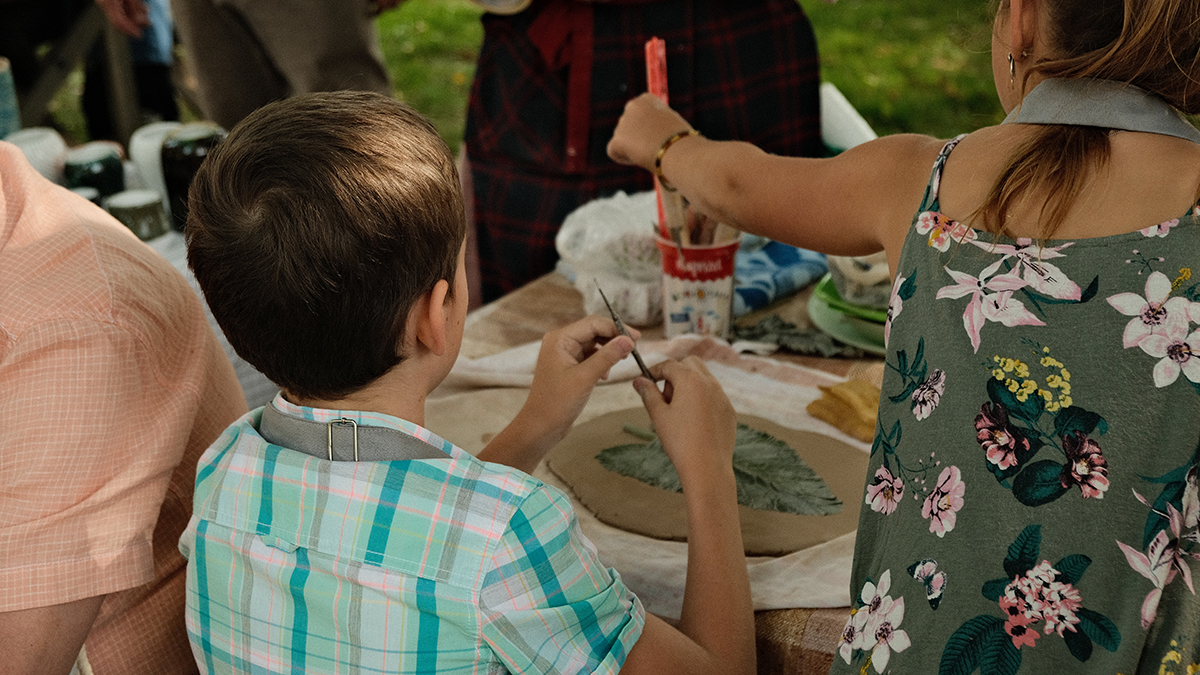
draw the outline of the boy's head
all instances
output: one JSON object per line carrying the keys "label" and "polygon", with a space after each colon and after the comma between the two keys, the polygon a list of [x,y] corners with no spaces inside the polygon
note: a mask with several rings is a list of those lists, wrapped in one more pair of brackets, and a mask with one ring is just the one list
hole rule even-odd
{"label": "boy's head", "polygon": [[453,295],[465,228],[463,205],[453,157],[430,123],[406,105],[372,92],[334,92],[304,95],[269,104],[246,117],[206,159],[189,189],[189,215],[185,231],[189,262],[214,315],[237,353],[289,393],[300,398],[335,399],[365,387],[404,359],[405,327],[411,308],[441,280],[448,281]]}

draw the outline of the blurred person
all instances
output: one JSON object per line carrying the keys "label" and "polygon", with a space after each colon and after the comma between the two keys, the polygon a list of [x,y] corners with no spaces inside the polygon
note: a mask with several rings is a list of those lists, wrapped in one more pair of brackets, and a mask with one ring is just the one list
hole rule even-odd
{"label": "blurred person", "polygon": [[[474,223],[484,302],[490,301],[553,269],[558,258],[553,240],[566,214],[588,201],[620,191],[633,192],[652,188],[651,177],[640,170],[611,162],[604,148],[627,99],[646,89],[645,42],[652,37],[665,39],[670,103],[714,138],[750,141],[774,153],[798,156],[822,156],[819,111],[819,65],[815,35],[797,0],[757,0],[740,4],[718,0],[632,0],[609,2],[582,0],[536,0],[514,15],[486,14],[482,17],[484,36],[470,98],[465,138]],[[482,1],[481,5],[513,4]]]}
{"label": "blurred person", "polygon": [[103,675],[195,673],[183,621],[185,563],[175,545],[190,516],[196,463],[203,450],[247,408],[233,371],[206,321],[199,299],[171,266],[101,208],[38,175],[15,146],[0,141],[0,673],[66,675],[78,659],[83,671]]}
{"label": "blurred person", "polygon": [[375,24],[377,14],[397,6],[404,0],[273,0],[267,3],[250,0],[171,0],[179,36],[188,54],[190,68],[198,80],[200,104],[204,116],[229,129],[250,112],[269,102],[304,93],[352,89],[392,95],[391,83],[378,42]]}

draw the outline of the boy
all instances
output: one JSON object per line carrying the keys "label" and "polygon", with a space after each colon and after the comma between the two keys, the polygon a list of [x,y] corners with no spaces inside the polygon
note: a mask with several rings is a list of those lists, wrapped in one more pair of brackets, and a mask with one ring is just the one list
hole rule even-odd
{"label": "boy", "polygon": [[425,398],[452,369],[461,341],[466,310],[463,209],[452,157],[429,123],[405,105],[375,94],[342,92],[297,97],[267,106],[249,116],[205,162],[191,188],[188,259],[216,317],[238,353],[284,389],[271,404],[234,424],[202,458],[198,472],[195,515],[179,545],[189,558],[187,621],[195,655],[204,672],[715,672],[754,672],[753,622],[736,508],[731,460],[734,418],[728,399],[699,362],[662,364],[657,371],[668,382],[665,394],[644,377],[635,382],[681,475],[689,501],[691,561],[680,633],[646,612],[578,530],[568,498],[527,474],[567,432],[599,379],[634,347],[610,321],[592,317],[546,335],[529,397],[516,419],[475,458],[423,428]]}

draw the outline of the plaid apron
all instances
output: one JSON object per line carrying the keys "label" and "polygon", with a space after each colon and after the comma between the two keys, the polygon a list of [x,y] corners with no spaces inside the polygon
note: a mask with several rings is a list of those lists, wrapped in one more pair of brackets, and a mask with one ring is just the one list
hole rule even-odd
{"label": "plaid apron", "polygon": [[617,165],[606,156],[605,147],[627,100],[646,89],[644,42],[654,35],[666,40],[670,104],[709,138],[745,140],[776,154],[813,157],[822,153],[819,119],[819,66],[812,26],[795,0],[693,0],[577,2],[566,0],[536,0],[528,10],[512,16],[483,15],[484,37],[470,100],[465,140],[471,166],[484,298],[487,302],[553,269],[557,256],[553,240],[564,217],[585,202],[623,190],[633,192],[652,188],[651,175],[638,168]]}

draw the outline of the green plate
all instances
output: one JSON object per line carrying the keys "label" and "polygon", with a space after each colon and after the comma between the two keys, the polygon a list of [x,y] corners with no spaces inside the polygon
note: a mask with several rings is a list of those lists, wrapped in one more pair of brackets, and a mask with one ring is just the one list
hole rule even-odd
{"label": "green plate", "polygon": [[809,317],[817,328],[846,344],[857,347],[869,353],[882,356],[886,355],[884,336],[884,325],[862,319],[837,311],[815,293],[809,298],[808,307]]}
{"label": "green plate", "polygon": [[876,323],[882,324],[886,322],[888,313],[884,310],[853,304],[842,299],[833,281],[831,274],[827,273],[817,284],[814,289],[814,296],[819,298],[832,309],[857,318]]}

